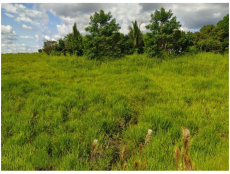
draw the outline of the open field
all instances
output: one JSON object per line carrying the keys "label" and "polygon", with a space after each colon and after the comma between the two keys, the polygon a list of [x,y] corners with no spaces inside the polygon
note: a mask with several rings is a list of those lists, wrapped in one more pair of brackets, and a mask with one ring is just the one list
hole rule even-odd
{"label": "open field", "polygon": [[[1,61],[1,160],[2,170],[177,170],[175,163],[174,152],[176,146],[180,148],[183,146],[181,127],[186,127],[191,133],[191,144],[189,152],[195,170],[229,170],[229,55],[224,55],[209,53],[202,53],[194,55],[187,55],[169,60],[160,61],[153,58],[147,58],[143,55],[134,55],[115,60],[106,60],[102,61],[88,60],[83,57],[47,56],[43,54],[33,53],[35,54],[2,54]],[[148,143],[144,145],[148,129],[153,130]],[[92,146],[94,139],[98,140],[94,150]]]}

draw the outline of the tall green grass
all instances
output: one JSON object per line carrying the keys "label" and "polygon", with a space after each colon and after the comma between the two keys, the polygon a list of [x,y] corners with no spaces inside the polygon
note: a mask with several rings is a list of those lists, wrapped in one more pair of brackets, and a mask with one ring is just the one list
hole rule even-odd
{"label": "tall green grass", "polygon": [[[229,170],[229,56],[209,53],[201,53],[196,55],[187,55],[173,59],[163,60],[147,58],[143,55],[134,55],[115,60],[105,59],[99,61],[87,59],[83,57],[48,56],[41,54],[2,54],[1,61],[2,81],[1,92],[1,128],[2,170],[177,170],[174,154],[175,147],[183,147],[181,127],[186,127],[191,133],[191,142],[189,153],[195,170]],[[146,135],[149,129],[153,130],[146,145]],[[97,139],[96,149],[92,144]]]}

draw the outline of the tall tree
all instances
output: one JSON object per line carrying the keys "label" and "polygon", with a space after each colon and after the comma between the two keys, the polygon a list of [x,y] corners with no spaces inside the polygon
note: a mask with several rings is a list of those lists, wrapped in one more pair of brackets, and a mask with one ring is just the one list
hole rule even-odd
{"label": "tall tree", "polygon": [[176,21],[176,16],[173,17],[173,13],[170,9],[167,13],[163,7],[159,10],[160,11],[156,10],[153,15],[151,12],[151,17],[150,24],[149,24],[145,27],[151,31],[151,33],[147,33],[145,41],[145,48],[144,46],[145,51],[149,57],[157,56],[161,55],[162,51],[163,51],[167,52],[172,51],[173,46],[172,42],[173,40],[173,36],[181,26],[180,24],[181,23]]}
{"label": "tall tree", "polygon": [[90,19],[89,26],[84,29],[92,34],[90,35],[86,35],[86,37],[84,42],[85,50],[84,48],[84,53],[88,58],[92,59],[99,58],[105,56],[116,57],[120,57],[122,53],[118,43],[120,39],[121,35],[120,36],[119,29],[120,29],[119,24],[116,24],[116,18],[112,19],[111,11],[106,14],[103,10],[100,10],[100,12],[95,12],[94,16],[90,16]]}
{"label": "tall tree", "polygon": [[83,55],[83,39],[81,34],[80,33],[77,29],[76,23],[75,22],[73,28],[72,33],[68,34],[66,37],[66,50],[71,54],[75,54],[79,56]]}
{"label": "tall tree", "polygon": [[129,25],[128,28],[129,32],[128,35],[133,42],[133,45],[135,49],[136,49],[138,53],[143,53],[143,48],[144,44],[143,39],[143,35],[140,29],[140,27],[142,23],[139,24],[139,26],[137,22],[136,19],[134,23],[132,20],[132,25]]}

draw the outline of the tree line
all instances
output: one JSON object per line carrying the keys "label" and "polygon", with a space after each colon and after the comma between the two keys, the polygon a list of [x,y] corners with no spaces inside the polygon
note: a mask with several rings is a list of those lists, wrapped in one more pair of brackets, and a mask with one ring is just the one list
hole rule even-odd
{"label": "tree line", "polygon": [[[171,10],[167,11],[163,8],[150,14],[150,23],[144,27],[150,31],[145,34],[143,34],[140,28],[141,24],[136,21],[132,21],[131,25],[128,26],[129,33],[125,35],[119,32],[120,27],[115,18],[112,18],[111,12],[106,13],[102,10],[99,12],[95,12],[90,18],[89,26],[84,29],[91,34],[83,36],[78,30],[75,22],[71,33],[63,38],[58,40],[58,43],[54,41],[45,41],[43,51],[49,55],[65,55],[67,54],[80,56],[84,55],[90,59],[98,59],[105,56],[114,57],[116,58],[135,53],[141,54],[145,53],[149,57],[159,57],[180,55],[186,52],[195,53],[202,51],[208,52],[223,53],[228,52],[229,48],[229,13],[223,19],[218,22],[216,26],[212,25],[206,25],[201,28],[200,31],[194,33],[182,31],[180,30],[181,24],[173,14]],[[40,53],[43,50],[39,50]]]}

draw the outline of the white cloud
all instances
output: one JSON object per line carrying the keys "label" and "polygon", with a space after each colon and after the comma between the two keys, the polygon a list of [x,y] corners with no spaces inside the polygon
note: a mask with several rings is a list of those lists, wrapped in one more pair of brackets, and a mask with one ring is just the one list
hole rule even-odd
{"label": "white cloud", "polygon": [[229,4],[219,3],[167,3],[143,3],[145,4],[140,4],[142,7],[141,15],[138,15],[146,18],[146,20],[141,21],[148,24],[150,19],[150,14],[155,12],[155,10],[160,10],[161,7],[165,8],[166,12],[167,11],[171,9],[174,17],[175,16],[176,16],[178,22],[179,20],[182,25],[182,29],[186,31],[196,31],[198,30],[205,25],[211,24],[216,25],[218,21],[222,19],[225,15],[229,13]]}
{"label": "white cloud", "polygon": [[44,38],[47,40],[50,40],[50,37],[46,35]]}
{"label": "white cloud", "polygon": [[40,9],[42,14],[41,14],[43,18],[43,22],[46,24],[47,24],[49,20],[49,16],[47,15],[46,10],[44,7],[45,4],[40,4]]}
{"label": "white cloud", "polygon": [[25,29],[32,30],[34,29],[30,26],[28,26],[24,24],[21,26]]}
{"label": "white cloud", "polygon": [[20,38],[27,39],[33,39],[33,37],[31,36],[20,36]]}
{"label": "white cloud", "polygon": [[63,38],[59,35],[53,35],[53,38],[56,40],[60,40],[58,39]]}
{"label": "white cloud", "polygon": [[[48,26],[43,23],[41,23],[38,27],[38,31],[35,36],[37,44],[38,44],[42,47],[43,46],[43,42],[47,40],[45,37],[46,36],[48,36],[50,41],[50,38],[56,38],[53,36],[54,34]],[[53,37],[50,37],[51,35]]]}
{"label": "white cloud", "polygon": [[10,25],[1,25],[1,42],[4,43],[14,43],[12,42],[18,39],[14,38],[17,36],[15,31],[14,31]]}
{"label": "white cloud", "polygon": [[11,26],[9,25],[1,25],[1,34],[5,34],[16,35],[15,31],[13,31]]}
{"label": "white cloud", "polygon": [[14,18],[14,15],[11,14],[6,12],[5,14],[4,12],[5,15],[11,18]]}
{"label": "white cloud", "polygon": [[8,53],[11,53],[14,52],[10,49],[8,49]]}
{"label": "white cloud", "polygon": [[98,12],[102,9],[107,13],[110,11],[113,16],[112,18],[116,18],[116,22],[121,26],[120,32],[125,33],[125,35],[128,31],[127,26],[131,24],[131,22],[137,20],[138,23],[143,22],[141,29],[144,33],[148,31],[145,27],[149,22],[151,13],[154,13],[155,10],[160,10],[161,6],[167,10],[172,9],[173,15],[177,17],[177,21],[181,22],[183,28],[187,31],[194,31],[201,28],[203,25],[212,24],[216,25],[216,23],[220,20],[228,13],[229,9],[228,4],[217,4],[205,3],[201,4],[193,3],[184,3],[186,4],[178,3],[147,3],[141,4],[133,3],[129,4],[121,3],[117,4],[111,3],[90,3],[86,4],[82,3],[75,4],[69,3],[71,4],[46,4],[40,5],[40,9],[45,15],[47,11],[60,18],[62,23],[59,25],[57,25],[58,34],[62,36],[68,34],[71,30],[74,23],[76,21],[78,30],[84,35],[85,33],[85,27],[89,26],[90,17],[94,12]]}
{"label": "white cloud", "polygon": [[39,38],[38,34],[35,35],[36,41],[37,43],[39,39]]}
{"label": "white cloud", "polygon": [[213,13],[214,18],[218,18],[221,14],[220,12],[216,13]]}
{"label": "white cloud", "polygon": [[44,34],[47,35],[49,34],[50,36],[52,33],[52,32],[48,26],[47,26],[43,23],[41,23],[39,27],[39,31]]}
{"label": "white cloud", "polygon": [[4,8],[7,12],[16,13],[17,13],[17,8],[18,4],[12,5],[13,4],[3,3],[1,4],[1,8]]}
{"label": "white cloud", "polygon": [[23,44],[16,43],[13,43],[9,44],[3,44],[1,45],[1,49],[2,53],[15,53],[30,52],[37,52],[40,47],[38,46],[29,46],[23,43]]}
{"label": "white cloud", "polygon": [[[94,3],[85,4],[81,3],[75,4],[70,3],[72,4],[44,4],[40,5],[40,8],[43,13],[47,13],[45,12],[47,11],[51,12],[54,15],[60,18],[62,23],[57,25],[56,26],[58,31],[57,35],[66,36],[67,34],[72,32],[72,28],[75,22],[77,23],[77,27],[81,34],[85,35],[86,33],[85,29],[88,25],[89,27],[90,16],[94,14],[95,12],[99,12],[102,9],[104,9],[105,13],[111,12],[112,16],[112,18],[116,18],[116,23],[120,23],[118,24],[122,27],[121,28],[120,32],[127,34],[128,32],[128,25],[133,21],[141,16],[140,12],[142,8],[139,4],[126,4],[120,3],[122,4]],[[150,14],[148,14],[148,18],[150,18]],[[147,30],[144,27],[143,30]],[[123,20],[126,19],[125,21]]]}
{"label": "white cloud", "polygon": [[39,48],[39,46],[31,46],[31,48]]}
{"label": "white cloud", "polygon": [[68,34],[69,32],[70,34],[72,30],[71,25],[68,25],[68,26],[64,24],[60,25],[56,25],[58,31],[58,35],[64,36]]}
{"label": "white cloud", "polygon": [[19,21],[17,22],[21,21],[26,22],[33,23],[33,20],[28,17],[22,16],[18,16],[20,17],[16,17],[15,20],[15,21]]}
{"label": "white cloud", "polygon": [[21,21],[30,23],[37,26],[41,23],[43,16],[42,17],[42,12],[38,10],[33,9],[29,9],[24,6],[25,5],[19,4],[13,4],[1,3],[2,7],[1,8],[5,9],[6,12],[14,13],[16,16],[15,21],[21,22],[19,21]]}

